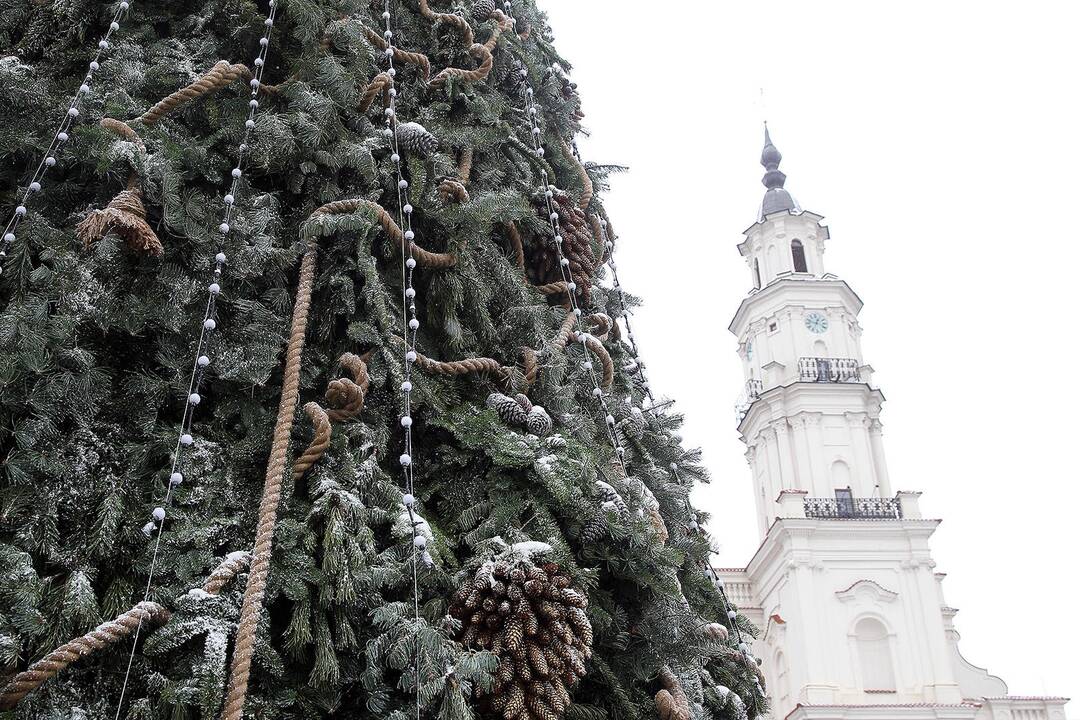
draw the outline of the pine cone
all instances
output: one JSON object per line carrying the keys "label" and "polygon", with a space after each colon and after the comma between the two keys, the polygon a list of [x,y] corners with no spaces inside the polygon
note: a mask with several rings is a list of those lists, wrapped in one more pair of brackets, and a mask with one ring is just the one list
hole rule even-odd
{"label": "pine cone", "polygon": [[[526,559],[514,563],[499,562],[480,570],[455,593],[451,602],[451,615],[463,619],[461,641],[466,645],[491,650],[499,659],[493,692],[477,694],[489,710],[502,715],[503,720],[560,720],[570,702],[569,687],[585,674],[585,661],[591,656],[592,630],[584,613],[585,596],[570,587],[571,582],[555,562],[539,567]],[[476,601],[478,609],[472,612],[464,607],[470,601]]]}
{"label": "pine cone", "polygon": [[528,420],[528,415],[524,409],[514,399],[500,393],[491,393],[487,399],[487,405],[496,411],[502,421],[508,424],[519,426],[523,426],[527,424]]}
{"label": "pine cone", "polygon": [[534,407],[530,399],[524,394],[519,393],[514,396],[514,398],[518,403],[527,413],[532,411],[533,407]]}
{"label": "pine cone", "polygon": [[418,154],[426,158],[436,151],[438,147],[438,139],[417,122],[407,122],[397,125],[397,137],[398,145],[401,150]]}
{"label": "pine cone", "polygon": [[603,538],[606,532],[607,524],[603,512],[597,512],[583,528],[580,536],[583,543],[588,544],[592,544],[597,542]]}
{"label": "pine cone", "polygon": [[727,628],[723,625],[715,622],[706,624],[703,628],[703,632],[708,638],[722,642],[727,642],[729,635]]}
{"label": "pine cone", "polygon": [[476,0],[471,7],[471,16],[478,21],[482,21],[488,19],[494,12],[496,8],[496,4],[494,0]]}
{"label": "pine cone", "polygon": [[526,423],[529,432],[534,435],[539,436],[543,436],[550,432],[553,424],[551,418],[543,408],[539,406],[534,406],[527,416]]}

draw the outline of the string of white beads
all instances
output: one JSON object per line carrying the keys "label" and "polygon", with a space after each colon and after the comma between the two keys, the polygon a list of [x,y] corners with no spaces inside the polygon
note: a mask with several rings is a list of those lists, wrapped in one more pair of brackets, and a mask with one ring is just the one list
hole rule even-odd
{"label": "string of white beads", "polygon": [[[566,285],[572,312],[574,316],[575,337],[581,344],[586,356],[581,366],[587,373],[593,385],[592,394],[598,401],[602,414],[609,419],[612,415],[606,397],[600,385],[599,378],[587,353],[588,334],[584,332],[581,309],[578,304],[576,293],[577,285],[569,271],[569,260],[562,254],[563,238],[560,231],[560,219],[552,199],[557,189],[545,169],[541,169],[541,191],[544,197],[552,237],[556,251],[561,279]],[[526,105],[526,116],[529,122],[534,154],[539,158],[543,158],[545,153],[542,143],[542,129],[539,124],[540,111],[534,100],[535,93],[528,77],[528,70],[522,67],[520,74],[524,84],[524,97]],[[625,449],[622,445],[613,422],[604,424],[615,454],[615,461],[623,475],[627,475],[625,464]],[[512,2],[505,0],[503,4],[505,13],[513,20]]]}
{"label": "string of white beads", "polygon": [[10,217],[0,238],[0,262],[16,239],[17,229],[27,216],[27,207],[32,196],[41,191],[44,178],[48,169],[56,165],[56,156],[62,147],[70,138],[69,132],[73,123],[79,115],[83,98],[90,93],[94,75],[100,68],[106,51],[110,46],[110,38],[118,30],[130,7],[129,0],[123,0],[116,7],[107,30],[97,45],[97,51],[88,68],[49,144],[48,148],[36,167],[18,205]]}
{"label": "string of white beads", "polygon": [[[397,102],[398,92],[395,86],[396,70],[394,66],[393,26],[389,0],[384,0],[384,10],[382,15],[385,25],[383,36],[387,42],[385,53],[390,78],[389,105],[384,111],[385,135],[390,142],[392,152],[390,156],[396,178],[399,227],[403,228],[402,259],[402,282],[403,322],[406,340],[403,366],[402,401],[403,409],[400,423],[404,432],[404,451],[399,457],[399,463],[402,467],[405,505],[413,530],[413,546],[419,553],[419,559],[427,566],[433,565],[433,559],[426,547],[426,538],[417,531],[420,522],[414,512],[415,498],[415,457],[413,445],[413,422],[411,410],[412,369],[417,357],[416,344],[420,323],[417,313],[414,280],[416,261],[413,255],[413,245],[416,235],[412,225],[413,207],[409,200],[409,184],[404,175],[402,154],[408,150],[423,155],[435,140],[428,132],[415,123],[399,123],[397,115]],[[418,586],[414,586],[414,592],[418,593]]]}

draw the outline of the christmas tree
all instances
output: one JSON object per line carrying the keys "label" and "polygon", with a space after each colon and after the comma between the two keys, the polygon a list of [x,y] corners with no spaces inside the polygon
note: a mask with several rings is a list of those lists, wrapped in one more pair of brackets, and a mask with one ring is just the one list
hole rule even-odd
{"label": "christmas tree", "polygon": [[614,277],[615,232],[598,196],[614,167],[581,162],[574,143],[583,116],[568,64],[555,52],[544,15],[530,1],[342,0],[204,0],[194,3],[0,0],[1,206],[8,214],[0,276],[0,716],[26,718],[490,718],[545,720],[752,718],[763,712],[763,680],[747,646],[754,631],[729,603],[708,564],[711,543],[687,497],[705,473],[695,452],[679,447],[679,416],[656,407],[627,324],[633,303]]}

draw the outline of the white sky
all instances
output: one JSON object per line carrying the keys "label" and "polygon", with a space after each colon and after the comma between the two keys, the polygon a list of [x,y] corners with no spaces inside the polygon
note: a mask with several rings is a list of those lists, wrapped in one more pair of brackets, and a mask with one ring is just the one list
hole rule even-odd
{"label": "white sky", "polygon": [[949,603],[962,611],[956,620],[967,659],[1006,679],[1012,694],[1056,694],[1080,699],[1080,624],[1075,617],[1080,591],[1078,428],[1076,294],[1080,249],[1076,218],[1080,157],[1076,39],[1080,2],[998,2],[651,2],[619,0],[539,0],[551,17],[558,50],[573,64],[591,137],[579,143],[586,159],[630,165],[631,173],[616,178],[606,203],[622,241],[617,254],[623,285],[646,300],[633,321],[654,389],[675,398],[687,417],[686,444],[703,447],[714,485],[696,494],[696,503],[711,510],[722,565],[743,566],[759,544],[748,471],[734,426],[732,406],[743,382],[734,339],[725,328],[751,281],[736,248],[762,197],[760,87],[789,188],[802,206],[824,215],[832,233],[825,267],[848,281],[863,300],[864,351],[888,400],[883,418],[892,485],[922,492],[923,514],[945,520],[931,542]]}

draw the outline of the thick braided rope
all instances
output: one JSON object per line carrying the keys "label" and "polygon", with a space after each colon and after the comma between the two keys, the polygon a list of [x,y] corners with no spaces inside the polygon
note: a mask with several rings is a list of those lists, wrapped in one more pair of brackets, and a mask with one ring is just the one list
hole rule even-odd
{"label": "thick braided rope", "polygon": [[212,573],[204,583],[202,590],[211,595],[218,595],[223,588],[227,584],[237,575],[249,566],[252,558],[251,554],[247,552],[237,552],[226,558]]}
{"label": "thick braided rope", "polygon": [[[520,270],[525,270],[525,258],[522,237],[515,224],[511,222],[502,224],[506,232],[515,255],[515,264]],[[565,283],[562,288],[565,290]]]}
{"label": "thick braided rope", "polygon": [[582,163],[578,160],[573,151],[565,139],[560,136],[559,141],[567,157],[573,165],[582,186],[582,191],[578,201],[578,205],[582,210],[586,209],[590,205],[594,192],[592,181]]}
{"label": "thick braided rope", "polygon": [[464,184],[469,184],[474,156],[474,150],[470,147],[466,147],[462,149],[458,165],[458,178]]}
{"label": "thick braided rope", "polygon": [[341,366],[353,373],[354,381],[346,379],[335,379],[330,382],[324,396],[328,402],[336,408],[328,411],[329,420],[336,422],[351,418],[362,412],[370,381],[365,361],[360,357],[350,353],[345,353],[338,359]]}
{"label": "thick braided rope", "polygon": [[314,242],[310,240],[301,264],[300,276],[287,350],[282,392],[273,436],[273,440],[259,512],[253,557],[236,636],[222,720],[240,720],[246,698],[257,627],[262,608],[272,551],[272,545],[287,458],[289,441],[299,395],[300,369],[310,305],[317,252]]}
{"label": "thick braided rope", "polygon": [[467,203],[470,199],[469,193],[461,182],[452,178],[444,178],[440,183],[438,187],[438,192],[443,201],[448,204],[452,201],[459,203]]}
{"label": "thick braided rope", "polygon": [[305,404],[303,408],[314,426],[314,436],[311,442],[302,454],[295,459],[293,466],[293,478],[294,482],[302,478],[309,468],[319,460],[329,446],[332,434],[332,430],[330,420],[325,410],[316,402],[312,401]]}
{"label": "thick braided rope", "polygon": [[434,22],[445,22],[454,26],[462,35],[466,45],[470,45],[474,44],[474,36],[470,25],[465,19],[455,14],[447,13],[438,13],[430,9],[427,0],[419,0],[419,11],[422,16]]}
{"label": "thick braided rope", "polygon": [[[380,205],[372,201],[360,198],[329,202],[316,210],[311,216],[343,214],[363,209],[373,213],[378,221],[391,238],[400,247],[404,245],[405,241],[403,232],[386,210]],[[420,266],[436,269],[444,269],[452,267],[457,264],[457,256],[452,253],[434,253],[423,249],[411,241],[408,241],[408,250]]]}
{"label": "thick braided rope", "polygon": [[600,341],[588,334],[585,338],[585,345],[601,363],[602,373],[602,378],[601,385],[603,389],[608,389],[612,385],[614,374],[614,369],[613,362],[609,354]]}
{"label": "thick braided rope", "polygon": [[154,256],[163,255],[163,246],[155,232],[146,221],[146,212],[142,200],[142,194],[139,189],[130,187],[134,183],[129,180],[129,189],[120,191],[104,209],[93,211],[76,226],[76,236],[87,248],[94,242],[104,237],[110,230],[116,232],[134,251]]}
{"label": "thick braided rope", "polygon": [[548,283],[543,285],[533,286],[533,288],[542,294],[547,295],[559,295],[567,292],[567,283],[561,280],[556,282]]}
{"label": "thick braided rope", "polygon": [[523,374],[526,386],[530,386],[536,382],[539,369],[537,355],[536,351],[532,348],[524,345],[521,349]]}
{"label": "thick braided rope", "polygon": [[359,357],[347,352],[340,359],[341,365],[353,372],[356,382],[346,379],[336,379],[329,382],[325,395],[328,402],[340,406],[328,411],[314,402],[305,403],[304,410],[314,425],[314,437],[301,456],[295,460],[293,468],[293,482],[299,481],[306,473],[323,455],[330,444],[332,433],[332,421],[340,421],[354,417],[362,411],[369,381],[366,365]]}
{"label": "thick braided rope", "polygon": [[[35,663],[31,667],[15,676],[0,693],[0,710],[10,709],[32,691],[77,660],[129,636],[140,623],[165,623],[171,615],[167,609],[154,602],[141,602],[115,619],[101,625],[86,635],[64,644]],[[224,586],[247,567],[250,561],[250,553],[243,552],[234,554],[225,559],[212,573],[203,584],[202,590],[211,595],[217,595]]]}
{"label": "thick braided rope", "polygon": [[435,22],[445,22],[454,26],[462,35],[463,43],[469,47],[469,52],[478,62],[477,68],[470,70],[462,68],[445,68],[429,81],[432,88],[441,88],[452,78],[469,83],[482,81],[489,75],[493,65],[492,52],[503,32],[513,26],[513,21],[498,9],[492,14],[498,20],[491,37],[483,44],[475,43],[471,26],[463,17],[449,13],[438,13],[431,10],[426,0],[419,0],[419,9],[422,16]]}
{"label": "thick braided rope", "polygon": [[445,362],[433,360],[417,352],[416,365],[423,370],[437,374],[449,376],[458,376],[473,373],[490,373],[504,381],[509,380],[511,376],[511,371],[492,358],[468,358],[460,360]]}
{"label": "thick braided rope", "polygon": [[[208,71],[199,78],[187,86],[170,94],[141,115],[135,120],[146,126],[152,126],[158,122],[175,109],[202,96],[215,92],[241,78],[249,80],[254,76],[248,67],[242,64],[232,64],[225,60],[220,60]],[[272,91],[271,86],[263,85],[263,90]]]}
{"label": "thick braided rope", "polygon": [[392,79],[388,73],[384,72],[379,72],[369,83],[362,92],[362,96],[358,108],[361,113],[366,112],[370,107],[376,97],[382,96],[384,105],[388,105],[389,96],[388,91],[392,83]]}
{"label": "thick braided rope", "polygon": [[480,82],[489,75],[493,65],[493,55],[486,45],[474,44],[468,50],[478,61],[478,66],[474,69],[470,70],[462,68],[446,68],[439,72],[430,82],[430,86],[434,88],[441,88],[452,78],[468,83]]}
{"label": "thick braided rope", "polygon": [[125,140],[135,143],[141,152],[145,154],[146,148],[143,141],[129,124],[123,121],[107,117],[103,117],[99,122],[100,126],[115,133]]}
{"label": "thick braided rope", "polygon": [[611,317],[604,313],[593,313],[585,318],[585,323],[592,323],[594,327],[590,332],[599,340],[606,340],[608,336],[615,324]]}
{"label": "thick braided rope", "polygon": [[565,348],[573,334],[576,318],[572,310],[568,309],[558,333],[552,340],[551,343],[555,348],[561,350]]}
{"label": "thick braided rope", "polygon": [[483,44],[489,51],[493,51],[503,33],[513,28],[514,24],[514,20],[499,10],[495,10],[493,15],[497,20],[496,26],[490,38]]}
{"label": "thick braided rope", "polygon": [[[417,66],[421,69],[422,79],[426,84],[430,76],[430,61],[426,56],[420,53],[408,52],[394,46],[393,51],[393,58],[395,62],[409,63]],[[368,41],[380,50],[385,51],[388,46],[387,42],[381,35],[370,28],[362,25],[362,29]]]}
{"label": "thick braided rope", "polygon": [[141,624],[160,623],[166,622],[171,614],[167,609],[157,603],[146,601],[139,604],[114,619],[100,625],[90,632],[59,647],[14,677],[0,693],[0,710],[11,709],[26,695],[62,670],[78,660],[130,636]]}

